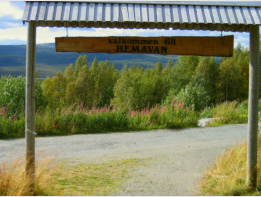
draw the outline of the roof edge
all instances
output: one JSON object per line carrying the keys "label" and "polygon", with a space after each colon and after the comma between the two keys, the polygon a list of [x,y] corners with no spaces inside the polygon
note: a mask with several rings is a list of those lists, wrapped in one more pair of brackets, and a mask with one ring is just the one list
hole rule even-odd
{"label": "roof edge", "polygon": [[[63,0],[63,2],[78,2],[97,3],[114,3],[137,4],[152,4],[171,5],[190,5],[209,6],[237,6],[256,7],[261,7],[261,1],[254,1],[250,2],[244,1],[139,1],[135,0],[131,1],[108,0],[110,1],[102,0],[79,0],[75,1],[69,0]],[[57,1],[52,1],[55,2]]]}

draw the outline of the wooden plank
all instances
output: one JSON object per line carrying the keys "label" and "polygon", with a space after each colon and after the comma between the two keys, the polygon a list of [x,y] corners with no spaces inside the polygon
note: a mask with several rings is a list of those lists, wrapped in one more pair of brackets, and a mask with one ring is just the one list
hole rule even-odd
{"label": "wooden plank", "polygon": [[30,6],[31,2],[26,2],[23,15],[23,20],[26,21],[27,21],[29,16]]}
{"label": "wooden plank", "polygon": [[190,5],[188,7],[189,15],[191,23],[196,23],[197,21],[196,22],[196,17],[195,13],[194,6]]}
{"label": "wooden plank", "polygon": [[233,11],[232,7],[228,6],[227,9],[228,14],[231,24],[237,24]]}
{"label": "wooden plank", "polygon": [[245,17],[246,21],[248,25],[252,25],[253,23],[251,19],[251,17],[249,13],[249,11],[247,7],[243,7],[243,13]]}
{"label": "wooden plank", "polygon": [[168,5],[164,5],[165,13],[164,11],[165,15],[165,22],[167,23],[171,23],[172,22],[171,19],[170,6]]}
{"label": "wooden plank", "polygon": [[242,8],[238,7],[233,8],[235,9],[236,16],[239,24],[245,24],[241,11],[241,9]]}
{"label": "wooden plank", "polygon": [[63,4],[62,2],[58,2],[56,9],[55,20],[56,21],[61,21],[62,12]]}
{"label": "wooden plank", "polygon": [[33,2],[33,4],[30,17],[30,21],[32,21],[36,20],[37,12],[38,8],[38,4],[40,3],[37,2]]}
{"label": "wooden plank", "polygon": [[105,9],[105,21],[107,22],[111,22],[111,4],[107,3],[106,2]]}
{"label": "wooden plank", "polygon": [[65,7],[63,13],[63,21],[69,21],[70,13],[71,3],[69,2],[68,1],[65,5]]}
{"label": "wooden plank", "polygon": [[259,18],[255,7],[251,7],[250,10],[252,17],[254,21],[255,25],[260,25],[260,19]]}
{"label": "wooden plank", "polygon": [[223,6],[221,6],[219,7],[220,13],[220,14],[223,24],[228,24],[228,21],[225,9]]}
{"label": "wooden plank", "polygon": [[135,17],[135,22],[141,22],[141,11],[140,4],[136,4],[134,5]]}
{"label": "wooden plank", "polygon": [[203,8],[204,10],[206,21],[208,24],[212,24],[212,20],[210,12],[210,8],[208,6],[204,6]]}
{"label": "wooden plank", "polygon": [[259,15],[260,17],[261,15],[261,8],[259,7],[257,11],[257,12]]}
{"label": "wooden plank", "polygon": [[150,4],[149,5],[148,9],[149,15],[149,22],[152,23],[150,22],[154,23],[155,21],[155,16],[154,5]]}
{"label": "wooden plank", "polygon": [[49,21],[53,21],[54,11],[54,7],[55,3],[53,2],[49,2],[47,5],[47,10],[46,19],[45,20]]}
{"label": "wooden plank", "polygon": [[234,38],[232,34],[232,36],[212,37],[64,37],[56,38],[56,51],[63,52],[89,52],[94,53],[94,52],[117,53],[137,53],[160,54],[167,55],[165,54],[180,55],[191,55],[212,56],[216,56],[233,57],[233,44]]}
{"label": "wooden plank", "polygon": [[43,21],[45,19],[45,15],[46,11],[47,2],[41,2],[40,5],[40,10],[38,20]]}
{"label": "wooden plank", "polygon": [[134,15],[134,11],[133,4],[128,4],[128,10],[129,20],[130,22],[134,22],[135,20]]}
{"label": "wooden plank", "polygon": [[184,5],[182,5],[180,6],[181,10],[182,22],[184,23],[188,23],[189,21],[188,22],[188,17],[186,9],[186,6]]}
{"label": "wooden plank", "polygon": [[217,7],[215,6],[211,6],[212,13],[214,22],[216,24],[220,24],[220,19],[218,13]]}
{"label": "wooden plank", "polygon": [[123,22],[129,22],[129,19],[127,5],[125,4],[121,4],[121,8],[123,20]]}
{"label": "wooden plank", "polygon": [[173,5],[172,7],[172,11],[174,20],[174,23],[179,23],[180,22],[179,11],[179,10],[177,5]]}
{"label": "wooden plank", "polygon": [[70,21],[78,21],[79,6],[79,4],[80,3],[76,2],[74,3],[73,4],[72,9],[72,13]]}
{"label": "wooden plank", "polygon": [[103,8],[103,4],[102,3],[98,3],[96,15],[97,15],[97,20],[95,21],[99,21],[102,22]]}
{"label": "wooden plank", "polygon": [[87,20],[87,3],[82,3],[81,7],[80,20],[82,22],[88,21]]}
{"label": "wooden plank", "polygon": [[114,22],[118,22],[119,20],[119,4],[115,3],[117,4],[114,4],[113,9],[113,20]]}
{"label": "wooden plank", "polygon": [[88,21],[89,21],[93,22],[94,20],[94,15],[95,3],[90,3],[89,6],[89,10]]}
{"label": "wooden plank", "polygon": [[147,5],[146,4],[142,4],[142,22],[148,22],[148,16]]}
{"label": "wooden plank", "polygon": [[196,6],[196,10],[198,21],[198,23],[204,23],[205,21],[204,20],[202,11],[201,6]]}
{"label": "wooden plank", "polygon": [[163,16],[162,5],[156,5],[156,11],[157,15],[156,13],[157,17],[156,15],[157,19],[158,24],[159,23],[163,23]]}

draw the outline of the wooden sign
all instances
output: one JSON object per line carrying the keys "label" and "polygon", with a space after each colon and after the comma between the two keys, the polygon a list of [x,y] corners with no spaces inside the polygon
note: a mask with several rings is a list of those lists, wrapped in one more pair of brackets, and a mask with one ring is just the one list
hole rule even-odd
{"label": "wooden sign", "polygon": [[160,54],[165,55],[169,54],[178,55],[188,55],[211,56],[216,56],[233,57],[233,49],[234,37],[232,34],[231,36],[213,37],[65,37],[55,38],[57,52],[84,52],[95,53],[99,52],[112,53],[134,53],[138,54],[142,53],[151,54]]}

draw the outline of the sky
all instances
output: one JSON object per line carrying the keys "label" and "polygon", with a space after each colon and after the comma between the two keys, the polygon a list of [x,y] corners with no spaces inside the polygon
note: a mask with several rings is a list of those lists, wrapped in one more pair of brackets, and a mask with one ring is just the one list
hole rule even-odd
{"label": "sky", "polygon": [[[22,19],[25,1],[0,1],[0,45],[19,45],[27,43],[27,23],[23,24]],[[218,31],[206,31],[184,30],[152,30],[148,29],[144,30],[118,29],[91,28],[90,28],[68,28],[68,33],[69,37],[72,36],[131,36],[220,36],[222,32]],[[36,44],[47,43],[55,43],[55,37],[59,37],[66,36],[66,28],[46,27],[37,27],[36,34]],[[245,47],[249,47],[249,33],[245,33],[223,32],[222,35],[234,35],[234,48],[240,43]]]}

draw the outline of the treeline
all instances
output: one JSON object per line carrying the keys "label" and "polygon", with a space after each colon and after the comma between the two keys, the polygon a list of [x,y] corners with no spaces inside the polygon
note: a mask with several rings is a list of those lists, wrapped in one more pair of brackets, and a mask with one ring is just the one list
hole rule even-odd
{"label": "treeline", "polygon": [[65,69],[64,73],[59,71],[56,76],[44,80],[42,85],[43,91],[43,95],[47,98],[49,107],[67,107],[75,103],[83,103],[84,107],[90,108],[93,106],[100,107],[107,106],[114,106],[127,109],[140,110],[148,106],[151,107],[157,104],[170,104],[173,98],[179,99],[186,99],[186,106],[193,106],[195,110],[199,110],[203,109],[207,106],[214,105],[226,101],[231,101],[235,100],[240,101],[248,99],[249,63],[249,50],[243,47],[239,44],[234,51],[234,56],[230,58],[222,58],[219,65],[217,64],[214,57],[184,56],[180,56],[176,64],[171,57],[166,66],[159,62],[155,65],[155,68],[149,68],[145,69],[139,66],[126,67],[120,72],[112,65],[107,61],[98,63],[96,57],[89,67],[86,55],[78,57],[74,68],[72,64]]}
{"label": "treeline", "polygon": [[79,103],[83,103],[83,106],[91,109],[92,106],[101,107],[110,105],[110,101],[113,96],[113,89],[117,81],[120,76],[120,72],[116,70],[114,65],[110,65],[108,61],[98,63],[96,57],[90,67],[89,65],[88,67],[87,56],[85,55],[78,57],[74,68],[72,64],[67,67],[63,73],[58,71],[56,76],[51,77],[53,78],[48,77],[44,80],[42,85],[43,91],[43,96],[47,99],[49,107],[54,108],[59,108],[68,107],[76,102]]}
{"label": "treeline", "polygon": [[[140,111],[145,108],[150,108],[156,105],[169,105],[173,99],[180,100],[185,100],[185,106],[192,106],[195,111],[203,110],[206,106],[212,106],[227,101],[242,101],[248,99],[249,65],[249,49],[243,47],[239,44],[234,51],[234,56],[229,58],[222,58],[219,65],[217,64],[214,57],[180,56],[175,64],[171,57],[165,66],[160,62],[156,63],[155,67],[145,69],[140,66],[127,66],[120,72],[116,69],[114,64],[111,65],[109,61],[99,61],[95,57],[92,63],[88,63],[86,54],[77,58],[75,65],[71,64],[63,72],[58,71],[56,75],[51,78],[47,77],[42,83],[40,79],[36,79],[36,108],[41,110],[47,107],[50,109],[63,108],[67,108],[75,103],[89,109],[95,108],[108,107],[114,107],[127,110]],[[2,76],[0,82],[0,103],[7,107],[9,103],[10,113],[21,112],[24,101],[24,77],[21,76],[16,78]]]}

